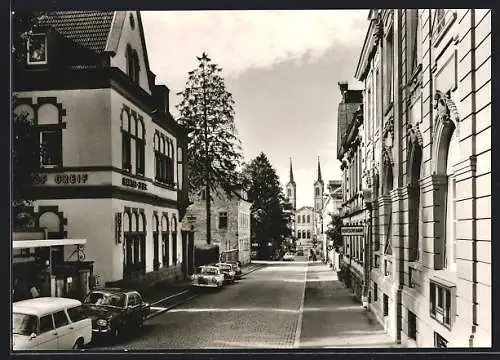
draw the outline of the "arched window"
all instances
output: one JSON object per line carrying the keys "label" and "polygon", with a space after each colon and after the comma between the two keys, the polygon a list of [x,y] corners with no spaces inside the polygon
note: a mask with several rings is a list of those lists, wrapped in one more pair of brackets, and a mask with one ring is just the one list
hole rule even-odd
{"label": "arched window", "polygon": [[176,217],[177,216],[173,215],[171,221],[172,244],[172,261],[173,265],[177,265],[177,222]]}
{"label": "arched window", "polygon": [[133,50],[130,45],[127,45],[126,53],[127,69],[127,73],[132,82],[137,83],[139,83],[139,75],[140,69],[139,60],[138,56],[137,51]]}
{"label": "arched window", "polygon": [[320,190],[321,189],[317,188],[315,190],[315,195],[318,196],[319,196]]}
{"label": "arched window", "polygon": [[122,145],[122,167],[124,170],[131,171],[132,166],[131,165],[131,123],[128,108],[123,107],[120,115],[121,119]]}
{"label": "arched window", "polygon": [[146,248],[145,244],[146,234],[145,227],[146,229],[146,221],[143,211],[132,211],[126,210],[124,216],[124,239],[125,243],[124,250],[125,254],[124,277],[126,279],[135,279],[145,274],[145,268]]}
{"label": "arched window", "polygon": [[310,215],[307,215],[307,223],[310,223]]}
{"label": "arched window", "polygon": [[137,117],[136,122],[137,132],[135,141],[136,143],[136,173],[140,175],[144,175],[145,169],[145,132],[144,125],[142,117]]}
{"label": "arched window", "polygon": [[422,152],[421,147],[416,140],[410,145],[409,160],[409,175],[408,194],[409,206],[408,210],[409,216],[408,223],[409,221],[409,248],[408,261],[415,261],[419,259],[421,255],[422,234],[421,227],[421,220],[422,206],[420,197],[421,195],[420,183],[419,183],[421,168]]}
{"label": "arched window", "polygon": [[163,267],[168,267],[169,265],[169,222],[168,215],[164,213],[162,216],[161,223],[161,239],[162,247],[161,245],[162,250],[161,254],[162,258]]}
{"label": "arched window", "polygon": [[39,106],[37,113],[37,125],[40,135],[39,142],[40,140],[41,155],[40,159],[41,161],[40,165],[43,167],[57,167],[62,166],[62,130],[63,128],[59,121],[59,109],[54,103],[46,103]]}
{"label": "arched window", "polygon": [[457,221],[456,214],[456,180],[454,166],[460,161],[460,152],[459,141],[457,135],[457,131],[454,131],[451,137],[449,144],[446,164],[447,186],[447,193],[445,211],[446,228],[445,235],[446,240],[445,249],[444,264],[446,268],[452,271],[456,271],[456,225]]}

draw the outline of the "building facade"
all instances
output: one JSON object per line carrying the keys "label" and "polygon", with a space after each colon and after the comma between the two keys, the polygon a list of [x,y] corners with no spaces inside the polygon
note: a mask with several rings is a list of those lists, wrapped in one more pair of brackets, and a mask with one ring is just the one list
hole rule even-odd
{"label": "building facade", "polygon": [[321,217],[323,221],[323,225],[319,240],[322,249],[322,253],[325,257],[325,260],[331,263],[334,263],[334,257],[333,240],[328,240],[326,233],[333,217],[339,216],[343,200],[342,191],[342,184],[341,180],[329,180],[327,187],[327,191],[324,195],[323,200],[323,208],[321,212]]}
{"label": "building facade", "polygon": [[251,210],[251,204],[248,200],[246,193],[243,189],[237,189],[235,194],[230,197],[222,191],[218,191],[212,194],[213,198],[211,205],[211,226],[212,244],[207,244],[206,221],[206,199],[204,190],[201,191],[199,195],[192,195],[193,204],[188,208],[186,216],[188,222],[194,232],[195,242],[195,247],[202,249],[208,245],[217,245],[219,248],[219,252],[225,260],[239,261],[243,264],[250,263],[251,243],[251,224],[250,220]]}
{"label": "building facade", "polygon": [[343,250],[342,259],[340,264],[346,283],[353,291],[358,300],[365,302],[368,296],[368,267],[369,263],[367,253],[371,237],[371,209],[366,201],[364,192],[367,188],[367,184],[363,180],[363,166],[366,158],[365,149],[366,142],[362,98],[362,90],[350,90],[347,83],[338,83],[343,99],[339,105],[338,120],[340,139],[337,157],[341,164],[343,187],[343,201],[340,213],[343,222],[342,229]]}
{"label": "building facade", "polygon": [[313,248],[314,221],[314,208],[309,206],[303,206],[297,210],[295,214],[296,224],[296,249],[303,251],[305,255],[309,250]]}
{"label": "building facade", "polygon": [[366,84],[364,106],[374,108],[373,112],[365,112],[364,127],[373,128],[374,148],[371,199],[374,214],[370,280],[370,309],[386,327],[394,340],[407,346],[430,347],[491,347],[491,84],[491,11],[475,9],[402,9],[382,10],[372,9],[369,15],[370,24],[355,76]]}
{"label": "building facade", "polygon": [[[155,281],[161,279],[183,277],[188,256],[187,237],[181,235],[180,227],[187,203],[185,158],[188,137],[169,112],[169,95],[167,86],[155,84],[155,74],[150,70],[140,13],[136,11],[94,12],[90,11],[50,12],[28,42],[27,62],[15,68],[16,105],[13,114],[25,117],[34,124],[40,136],[41,153],[40,166],[31,191],[36,200],[33,209],[37,228],[46,228],[50,238],[70,238],[86,239],[85,258],[93,261],[96,285],[120,281]],[[71,254],[64,248],[52,248],[54,265],[63,263]]]}

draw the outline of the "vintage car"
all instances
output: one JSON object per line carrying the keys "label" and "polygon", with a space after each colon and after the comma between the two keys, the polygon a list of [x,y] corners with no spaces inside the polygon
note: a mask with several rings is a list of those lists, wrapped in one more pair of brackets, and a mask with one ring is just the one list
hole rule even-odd
{"label": "vintage car", "polygon": [[232,265],[235,272],[235,277],[237,280],[241,279],[242,275],[241,264],[239,261],[229,261],[225,262],[228,263]]}
{"label": "vintage car", "polygon": [[200,266],[197,273],[192,275],[191,280],[192,280],[191,285],[195,287],[208,287],[219,288],[224,285],[224,276],[222,272],[218,267],[214,266]]}
{"label": "vintage car", "polygon": [[57,297],[41,297],[32,299],[24,300],[13,303],[12,325],[13,339],[13,350],[74,350],[82,348],[92,340],[92,327],[91,320],[83,313],[82,304],[79,300]]}
{"label": "vintage car", "polygon": [[92,320],[92,330],[94,335],[106,335],[111,336],[117,340],[125,329],[141,328],[145,319],[150,312],[150,304],[143,301],[142,297],[137,291],[117,288],[103,288],[94,290],[87,294],[83,302],[83,307],[85,312]]}
{"label": "vintage car", "polygon": [[221,270],[224,275],[224,281],[227,283],[231,283],[235,281],[235,277],[236,275],[232,265],[229,263],[218,263],[214,266],[216,266]]}
{"label": "vintage car", "polygon": [[283,257],[283,261],[293,261],[294,259],[294,255],[292,253],[288,252],[286,253],[285,253]]}

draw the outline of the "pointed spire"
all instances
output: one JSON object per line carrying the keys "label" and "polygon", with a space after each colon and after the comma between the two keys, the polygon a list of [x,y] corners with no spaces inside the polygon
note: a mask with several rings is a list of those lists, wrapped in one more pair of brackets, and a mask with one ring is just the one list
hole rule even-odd
{"label": "pointed spire", "polygon": [[292,161],[290,157],[290,174],[289,172],[290,182],[293,183],[294,181],[293,172],[292,165]]}
{"label": "pointed spire", "polygon": [[321,182],[322,182],[321,170],[319,156],[318,157],[318,180],[316,181]]}

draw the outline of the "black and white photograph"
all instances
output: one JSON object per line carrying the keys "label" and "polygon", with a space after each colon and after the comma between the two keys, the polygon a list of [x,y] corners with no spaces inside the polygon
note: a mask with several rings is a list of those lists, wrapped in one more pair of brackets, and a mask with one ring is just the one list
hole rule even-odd
{"label": "black and white photograph", "polygon": [[68,350],[80,353],[109,352],[228,350],[381,349],[492,349],[492,326],[491,123],[491,9],[364,9],[307,10],[21,10],[11,12],[11,144],[11,172],[12,234],[10,254],[10,354]]}

